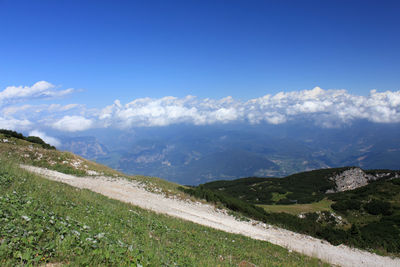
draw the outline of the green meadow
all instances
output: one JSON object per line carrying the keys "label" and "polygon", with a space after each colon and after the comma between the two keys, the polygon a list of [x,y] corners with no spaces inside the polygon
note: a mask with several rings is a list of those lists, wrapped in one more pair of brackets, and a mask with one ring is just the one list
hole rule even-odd
{"label": "green meadow", "polygon": [[305,204],[280,205],[256,205],[263,208],[268,212],[273,212],[277,213],[282,212],[288,213],[294,215],[298,215],[302,213],[306,213],[322,211],[332,211],[331,204],[332,206],[333,201],[325,199],[322,200],[317,202],[316,202]]}
{"label": "green meadow", "polygon": [[90,191],[77,189],[67,185],[47,180],[22,170],[13,163],[1,157],[0,172],[0,266],[35,266],[49,263],[76,266],[236,266],[240,263],[252,263],[260,266],[328,266],[314,258],[308,257],[269,243],[255,240],[242,236],[215,230],[189,222],[158,214],[116,201]]}

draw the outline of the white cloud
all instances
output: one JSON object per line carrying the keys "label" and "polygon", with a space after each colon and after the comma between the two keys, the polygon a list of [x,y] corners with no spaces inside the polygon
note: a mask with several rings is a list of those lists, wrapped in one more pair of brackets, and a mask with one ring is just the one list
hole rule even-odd
{"label": "white cloud", "polygon": [[239,111],[234,108],[225,108],[223,107],[219,109],[209,113],[208,115],[209,121],[208,119],[208,123],[217,122],[227,123],[228,122],[237,120],[240,116],[239,115]]}
{"label": "white cloud", "polygon": [[52,127],[58,130],[63,131],[74,132],[87,130],[91,128],[93,124],[93,121],[84,117],[80,116],[69,116],[67,115],[52,124]]}
{"label": "white cloud", "polygon": [[5,115],[11,115],[20,112],[25,112],[27,110],[32,108],[32,106],[30,105],[24,105],[22,106],[13,106],[7,107],[2,110],[2,113]]}
{"label": "white cloud", "polygon": [[100,113],[99,118],[105,126],[116,125],[119,127],[125,128],[135,126],[164,126],[172,124],[188,122],[196,124],[201,124],[205,120],[194,105],[188,106],[188,104],[191,100],[191,97],[180,99],[173,97],[164,97],[160,99],[155,99],[145,98],[137,99],[123,106],[121,104],[119,100],[116,100],[113,105],[105,107]]}
{"label": "white cloud", "polygon": [[42,80],[30,87],[26,86],[10,86],[0,93],[0,108],[5,102],[0,112],[0,123],[5,128],[27,129],[34,123],[35,127],[50,126],[61,131],[82,131],[95,127],[113,127],[122,128],[164,126],[183,123],[198,125],[221,124],[234,122],[256,124],[260,123],[281,124],[291,121],[306,119],[324,127],[334,127],[350,123],[355,120],[362,119],[377,123],[400,123],[400,91],[393,91],[379,92],[372,90],[369,95],[365,96],[350,94],[345,90],[325,90],[319,87],[309,90],[282,92],[273,95],[269,94],[261,97],[243,101],[236,100],[230,96],[220,99],[213,99],[209,98],[201,99],[190,95],[182,98],[168,96],[160,98],[139,98],[125,104],[116,99],[113,104],[100,109],[88,109],[83,105],[73,104],[61,105],[56,103],[36,105],[25,103],[21,106],[11,105],[11,103],[22,101],[26,102],[33,98],[45,98],[64,95],[70,93],[74,89],[56,90],[55,86]]}
{"label": "white cloud", "polygon": [[56,86],[48,82],[44,81],[39,81],[33,85],[29,87],[30,86],[9,86],[4,90],[0,92],[0,104],[17,102],[18,101],[36,98],[45,98],[60,97],[71,93],[75,90],[71,89],[59,90],[55,90]]}
{"label": "white cloud", "polygon": [[34,136],[39,137],[44,141],[47,143],[56,147],[60,146],[61,144],[59,140],[53,137],[49,136],[45,133],[41,131],[37,130],[34,130],[29,133],[29,136]]}
{"label": "white cloud", "polygon": [[48,111],[54,112],[58,112],[67,111],[75,108],[79,106],[78,104],[68,104],[63,106],[59,104],[52,104],[48,106]]}
{"label": "white cloud", "polygon": [[33,123],[28,120],[24,119],[25,120],[20,120],[12,118],[6,118],[0,117],[0,127],[1,129],[16,130],[24,130],[29,128],[32,124]]}
{"label": "white cloud", "polygon": [[359,96],[350,94],[345,90],[324,90],[316,86],[315,89],[291,92],[281,92],[274,95],[267,95],[244,102],[234,100],[231,96],[219,100],[211,99],[198,99],[192,96],[188,96],[184,98],[166,97],[158,99],[145,98],[137,99],[123,106],[118,99],[113,104],[102,109],[98,118],[105,127],[115,126],[120,127],[163,126],[180,123],[189,123],[197,125],[203,125],[217,123],[226,123],[236,121],[254,124],[264,122],[272,124],[281,124],[292,120],[308,118],[325,127],[330,127],[350,122],[357,119],[363,119],[379,123],[400,123],[400,91],[394,92],[379,92],[373,91],[367,96]]}
{"label": "white cloud", "polygon": [[39,116],[48,116],[51,114],[62,114],[78,108],[83,108],[81,105],[75,104],[59,105],[61,104],[54,104],[46,105],[48,104],[34,105],[26,104],[21,106],[15,105],[7,106],[1,110],[2,114],[7,116],[14,115],[18,116],[23,115],[29,117],[33,117],[35,114]]}

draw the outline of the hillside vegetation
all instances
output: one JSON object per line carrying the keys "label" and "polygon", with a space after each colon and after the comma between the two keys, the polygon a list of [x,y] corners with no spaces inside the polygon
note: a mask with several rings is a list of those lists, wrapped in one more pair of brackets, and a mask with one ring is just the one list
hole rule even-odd
{"label": "hillside vegetation", "polygon": [[204,184],[205,189],[218,190],[232,196],[237,196],[242,200],[256,204],[282,204],[305,203],[310,203],[322,200],[325,196],[326,191],[334,187],[334,182],[329,179],[330,177],[347,169],[348,168],[336,168],[332,169],[324,169],[308,172],[304,172],[291,175],[284,178],[255,178],[257,177],[239,179],[230,181],[217,181]]}
{"label": "hillside vegetation", "polygon": [[[11,138],[6,142],[0,143],[0,266],[39,265],[46,263],[86,266],[106,265],[107,266],[228,266],[253,263],[259,266],[319,266],[323,265],[320,261],[265,242],[255,240],[245,237],[215,230],[192,223],[147,211],[103,196],[87,190],[80,190],[64,184],[50,181],[22,170],[17,165],[22,162],[40,165],[43,158],[61,163],[79,159],[72,154],[43,149],[39,144],[34,144],[22,139]],[[120,175],[104,167],[99,169],[95,163],[83,161],[81,171],[86,170],[84,165],[88,164],[87,170]],[[164,190],[172,190],[173,184],[154,182],[152,178],[140,177],[143,181],[148,179],[153,186],[165,186]],[[64,163],[67,173],[79,169],[68,163]],[[56,164],[46,162],[54,169],[61,168]],[[37,154],[43,154],[41,159],[37,161]]]}
{"label": "hillside vegetation", "polygon": [[[55,147],[50,145],[50,144],[45,143],[41,138],[34,136],[30,136],[26,137],[24,136],[20,133],[13,131],[4,129],[0,129],[0,135],[1,133],[4,138],[12,138],[16,139],[25,140],[31,143],[38,144],[42,147],[46,149],[56,149]],[[3,142],[7,142],[9,140],[7,139],[3,139]]]}
{"label": "hillside vegetation", "polygon": [[[174,194],[178,197],[187,198],[177,189],[180,185],[170,182],[154,177],[148,177],[140,175],[126,175],[100,164],[85,159],[72,153],[63,151],[59,151],[47,144],[43,145],[36,142],[32,142],[36,137],[31,138],[25,137],[21,134],[16,132],[5,130],[0,130],[0,153],[0,157],[17,163],[46,168],[68,174],[72,174],[78,176],[93,176],[102,175],[114,177],[121,177],[128,179],[136,180],[142,183],[149,191],[167,194]],[[12,132],[12,136],[1,132]]]}
{"label": "hillside vegetation", "polygon": [[181,189],[187,193],[227,207],[246,216],[270,223],[298,232],[307,234],[324,239],[334,244],[346,244],[374,251],[378,253],[400,255],[400,178],[395,178],[397,172],[388,170],[375,170],[367,171],[368,174],[377,175],[384,174],[385,178],[372,182],[365,186],[352,190],[329,194],[325,193],[330,189],[334,189],[335,185],[331,177],[350,168],[337,168],[300,173],[283,178],[246,178],[229,181],[217,181],[191,188]]}

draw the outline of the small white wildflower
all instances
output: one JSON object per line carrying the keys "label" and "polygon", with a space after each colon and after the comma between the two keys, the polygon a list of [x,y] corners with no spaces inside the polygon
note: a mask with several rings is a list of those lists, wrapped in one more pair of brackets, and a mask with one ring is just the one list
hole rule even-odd
{"label": "small white wildflower", "polygon": [[79,236],[80,236],[80,233],[78,231],[74,230],[71,231],[71,232],[76,235]]}
{"label": "small white wildflower", "polygon": [[105,235],[105,233],[100,233],[96,235],[95,238],[99,239],[104,237]]}
{"label": "small white wildflower", "polygon": [[26,221],[28,222],[32,219],[27,216],[23,215],[24,216],[20,216]]}

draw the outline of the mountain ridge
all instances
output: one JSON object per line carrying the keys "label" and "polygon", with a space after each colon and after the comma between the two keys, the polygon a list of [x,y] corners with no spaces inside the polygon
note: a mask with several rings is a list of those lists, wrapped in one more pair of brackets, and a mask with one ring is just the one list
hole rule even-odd
{"label": "mountain ridge", "polygon": [[[98,144],[105,147],[108,151],[104,150],[105,154],[88,153],[84,154],[78,149],[66,146],[61,148],[130,174],[138,174],[155,176],[183,184],[194,185],[222,179],[234,179],[254,176],[281,177],[308,170],[346,166],[353,166],[365,169],[399,169],[400,155],[400,147],[399,126],[390,124],[380,125],[363,122],[358,122],[351,125],[330,129],[326,129],[310,125],[305,125],[292,123],[287,125],[250,125],[246,127],[235,125],[192,126],[184,125],[138,129],[127,132],[115,130],[111,131],[103,130],[82,133],[82,136],[93,136]],[[61,143],[68,143],[68,139],[60,138]],[[245,163],[246,168],[240,167],[240,160]],[[83,139],[80,146],[86,146]]]}

